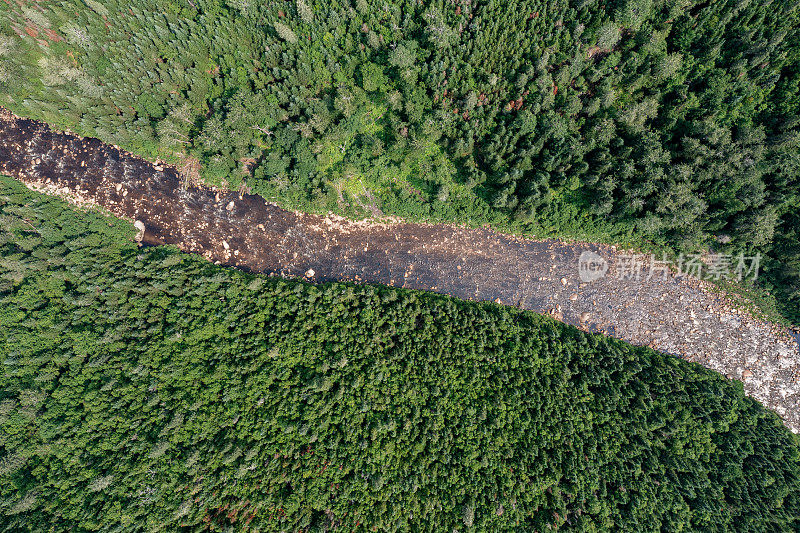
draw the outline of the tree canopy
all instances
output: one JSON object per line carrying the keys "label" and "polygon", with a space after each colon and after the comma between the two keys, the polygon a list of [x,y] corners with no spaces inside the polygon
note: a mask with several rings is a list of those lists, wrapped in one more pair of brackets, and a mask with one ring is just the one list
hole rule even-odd
{"label": "tree canopy", "polygon": [[438,295],[392,288],[279,280],[226,269],[169,248],[136,248],[129,224],[91,212],[75,212],[61,201],[32,193],[7,177],[0,179],[0,527],[9,531],[167,530],[356,531],[396,530],[529,531],[563,527],[582,531],[793,530],[800,528],[800,442],[776,416],[745,396],[740,383],[671,356],[572,328],[546,317],[488,303],[465,302]]}

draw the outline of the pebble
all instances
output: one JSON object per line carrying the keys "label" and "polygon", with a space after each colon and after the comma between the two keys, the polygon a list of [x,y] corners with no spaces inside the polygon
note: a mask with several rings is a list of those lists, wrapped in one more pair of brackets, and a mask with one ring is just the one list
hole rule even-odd
{"label": "pebble", "polygon": [[134,227],[136,228],[138,232],[136,236],[135,237],[135,241],[137,242],[141,242],[143,238],[145,230],[145,226],[143,222],[137,219],[134,223]]}

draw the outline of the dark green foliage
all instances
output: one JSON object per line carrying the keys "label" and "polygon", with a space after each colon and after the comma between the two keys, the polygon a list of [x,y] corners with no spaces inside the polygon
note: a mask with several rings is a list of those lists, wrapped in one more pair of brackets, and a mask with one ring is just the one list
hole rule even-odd
{"label": "dark green foliage", "polygon": [[582,234],[597,232],[621,240],[631,233],[639,239],[684,250],[699,247],[768,253],[767,284],[780,292],[787,317],[800,313],[800,256],[794,231],[800,197],[800,12],[795,1],[630,0],[602,3],[593,0],[433,1],[302,1],[198,0],[191,2],[66,0],[60,3],[0,4],[0,89],[3,103],[18,112],[118,144],[137,153],[185,164],[198,158],[207,180],[237,188],[245,179],[252,190],[294,207],[357,214],[375,210],[412,217],[499,224],[537,233]]}
{"label": "dark green foliage", "polygon": [[11,180],[0,177],[0,354],[0,530],[199,530],[324,531],[411,530],[541,531],[558,526],[584,531],[795,530],[800,526],[800,450],[797,440],[773,414],[743,395],[741,386],[695,364],[559,324],[546,317],[489,304],[467,303],[428,293],[341,284],[314,285],[247,275],[163,248],[135,248],[128,225],[90,213],[74,213],[61,202],[33,194]]}

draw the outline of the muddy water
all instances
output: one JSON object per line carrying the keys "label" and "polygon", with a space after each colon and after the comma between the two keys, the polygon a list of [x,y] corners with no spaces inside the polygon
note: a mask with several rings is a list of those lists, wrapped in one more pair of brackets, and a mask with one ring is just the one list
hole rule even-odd
{"label": "muddy water", "polygon": [[[197,187],[185,189],[175,169],[159,167],[99,141],[51,131],[46,125],[14,117],[0,109],[0,172],[16,177],[32,188],[65,196],[77,203],[97,205],[144,226],[143,243],[172,244],[220,264],[287,277],[304,277],[313,281],[355,281],[434,291],[465,299],[487,300],[545,313],[583,329],[612,335],[637,345],[645,345],[694,361],[741,381],[748,393],[776,411],[794,431],[800,430],[800,352],[789,332],[731,308],[724,298],[709,291],[705,282],[681,277],[622,279],[616,268],[619,252],[606,246],[548,240],[540,241],[501,234],[488,229],[470,229],[449,225],[355,222],[336,217],[294,213],[265,202],[261,197]],[[592,282],[581,281],[577,261],[584,251],[592,251],[608,262],[609,270]]]}

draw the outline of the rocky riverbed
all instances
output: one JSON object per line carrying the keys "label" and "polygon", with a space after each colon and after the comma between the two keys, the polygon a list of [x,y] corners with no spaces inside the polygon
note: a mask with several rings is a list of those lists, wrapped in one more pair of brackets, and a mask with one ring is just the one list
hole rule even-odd
{"label": "rocky riverbed", "polygon": [[530,239],[479,229],[448,225],[414,224],[395,220],[361,221],[287,211],[257,196],[201,187],[185,187],[173,168],[155,165],[97,140],[52,131],[46,125],[14,116],[0,108],[0,172],[15,177],[33,189],[63,196],[78,204],[97,206],[135,223],[145,244],[171,244],[220,264],[286,277],[303,277],[312,281],[352,281],[434,291],[465,299],[487,300],[548,314],[568,324],[673,354],[742,381],[747,393],[778,413],[793,431],[800,432],[800,350],[792,332],[736,308],[707,282],[671,271],[653,270],[652,258],[633,258],[632,252],[594,244]]}

